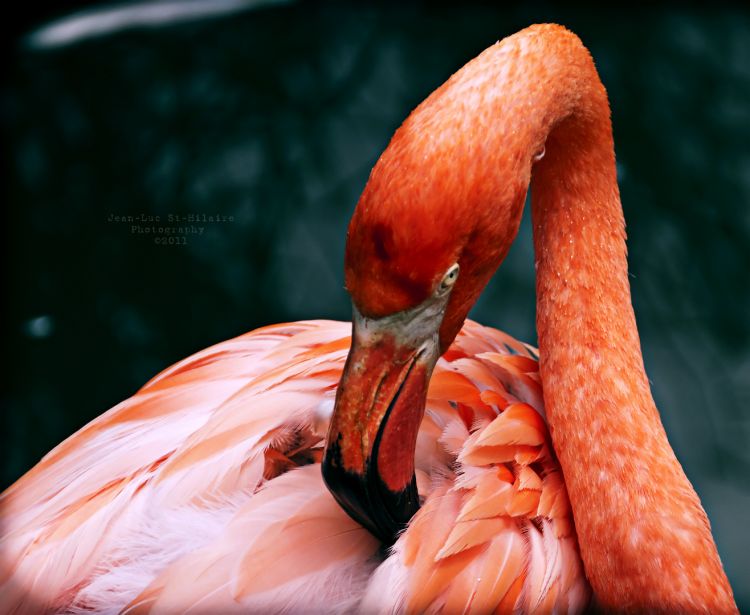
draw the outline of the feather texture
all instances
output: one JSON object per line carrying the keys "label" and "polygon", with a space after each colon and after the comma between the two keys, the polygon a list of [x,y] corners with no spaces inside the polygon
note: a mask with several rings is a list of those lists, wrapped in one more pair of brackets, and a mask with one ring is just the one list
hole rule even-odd
{"label": "feather texture", "polygon": [[0,498],[2,509],[2,604],[12,613],[53,611],[118,613],[223,612],[370,612],[435,611],[452,608],[463,594],[473,596],[469,612],[484,613],[501,605],[533,609],[562,599],[562,587],[576,586],[579,596],[572,606],[583,607],[588,594],[576,549],[565,488],[549,446],[543,417],[524,396],[525,387],[507,387],[508,373],[496,370],[497,356],[512,357],[528,377],[535,362],[531,351],[501,334],[469,322],[435,371],[418,440],[416,466],[424,505],[384,562],[375,539],[340,510],[322,483],[318,462],[336,387],[349,345],[349,324],[317,321],[267,327],[200,352],[161,373],[130,399],[110,410],[61,444]]}
{"label": "feather texture", "polygon": [[[205,350],[162,372],[134,395],[68,438],[0,497],[0,604],[6,613],[480,613],[576,613],[586,608],[590,593],[579,553],[580,548],[600,607],[625,612],[737,613],[701,504],[668,445],[645,375],[629,290],[622,209],[619,199],[608,100],[589,53],[575,35],[556,25],[533,26],[496,44],[454,75],[410,115],[375,166],[349,227],[345,271],[347,285],[361,318],[389,317],[400,333],[424,333],[425,319],[441,307],[427,346],[415,347],[407,384],[426,374],[427,348],[448,348],[435,367],[417,437],[414,467],[421,508],[385,555],[374,538],[342,511],[324,487],[319,466],[323,442],[350,341],[348,323],[312,321],[266,327]],[[538,335],[544,358],[542,379],[535,349],[464,319],[516,234],[533,166]],[[402,468],[413,460],[391,440],[380,451]],[[401,493],[408,469],[383,483],[393,493]],[[404,393],[396,409],[417,399]],[[566,480],[552,445],[548,419]],[[576,509],[579,544],[570,511]]]}

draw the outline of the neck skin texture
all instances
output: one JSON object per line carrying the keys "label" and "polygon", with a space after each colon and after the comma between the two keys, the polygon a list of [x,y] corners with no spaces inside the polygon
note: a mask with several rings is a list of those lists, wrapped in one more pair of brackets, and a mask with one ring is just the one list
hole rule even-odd
{"label": "neck skin texture", "polygon": [[652,397],[645,371],[631,300],[627,269],[624,223],[617,182],[608,100],[589,54],[574,36],[555,41],[563,49],[556,61],[545,59],[545,46],[539,40],[539,54],[529,49],[530,73],[544,70],[528,122],[530,144],[538,138],[536,131],[547,132],[544,158],[534,165],[531,184],[537,277],[537,323],[545,404],[553,442],[565,476],[585,567],[600,607],[609,610],[634,611],[732,613],[737,611],[702,507],[669,444]]}
{"label": "neck skin texture", "polygon": [[[443,349],[453,339],[475,299],[504,256],[517,231],[527,187],[531,179],[537,276],[537,322],[545,405],[554,447],[561,463],[573,511],[583,561],[600,609],[621,612],[737,613],[711,534],[708,519],[668,442],[645,375],[628,282],[624,222],[617,183],[609,104],[591,57],[577,37],[558,25],[533,26],[496,44],[458,72],[407,119],[373,171],[350,228],[351,245],[367,247],[369,229],[389,228],[384,248],[404,257],[378,269],[378,259],[352,249],[349,261],[375,263],[361,280],[394,279],[390,287],[404,292],[382,293],[351,274],[347,286],[373,312],[394,310],[414,289],[395,274],[438,266],[440,272],[457,260],[462,266],[440,333]],[[413,240],[414,228],[423,233],[425,257],[398,250]]]}

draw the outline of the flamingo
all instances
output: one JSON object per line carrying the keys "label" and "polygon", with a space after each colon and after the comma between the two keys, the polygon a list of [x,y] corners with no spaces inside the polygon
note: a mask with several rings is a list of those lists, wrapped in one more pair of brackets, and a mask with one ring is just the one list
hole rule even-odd
{"label": "flamingo", "polygon": [[[645,374],[629,291],[623,215],[619,197],[607,96],[588,51],[574,34],[558,25],[535,25],[496,43],[457,72],[406,119],[375,166],[350,222],[344,274],[353,302],[353,323],[310,321],[269,326],[208,348],[163,371],[136,393],[65,440],[1,496],[0,603],[5,613],[350,613],[516,613],[581,612],[590,604],[615,612],[738,613],[703,508],[667,441]],[[468,312],[514,240],[530,181],[537,278],[538,351],[501,332],[467,320]]]}

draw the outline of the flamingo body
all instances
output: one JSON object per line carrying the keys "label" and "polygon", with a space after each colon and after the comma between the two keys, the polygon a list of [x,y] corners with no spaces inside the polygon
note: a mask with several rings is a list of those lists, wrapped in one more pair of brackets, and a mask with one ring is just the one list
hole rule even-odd
{"label": "flamingo body", "polygon": [[[353,216],[347,239],[345,277],[354,307],[353,324],[314,321],[264,328],[206,350],[161,373],[136,394],[65,441],[1,496],[0,603],[7,612],[256,613],[574,613],[586,608],[591,593],[600,609],[626,613],[738,613],[705,514],[668,441],[646,377],[629,289],[623,216],[618,189],[608,100],[590,54],[576,36],[558,25],[533,26],[495,44],[455,74],[409,116],[375,166]],[[467,314],[514,240],[530,180],[537,277],[537,321],[540,355],[504,334],[466,320]],[[374,535],[394,544],[386,553]]]}
{"label": "flamingo body", "polygon": [[567,613],[582,610],[588,598],[565,488],[549,441],[534,351],[500,332],[469,322],[435,369],[418,438],[416,461],[418,487],[425,504],[384,561],[378,556],[379,542],[340,509],[321,481],[319,461],[336,388],[349,346],[349,323],[310,321],[263,328],[204,350],[162,372],[132,397],[105,413],[62,443],[1,497],[3,538],[0,548],[4,579],[0,599],[5,613],[52,611],[133,613],[338,612],[454,612],[461,601],[471,600],[470,613],[548,610],[555,604]]}

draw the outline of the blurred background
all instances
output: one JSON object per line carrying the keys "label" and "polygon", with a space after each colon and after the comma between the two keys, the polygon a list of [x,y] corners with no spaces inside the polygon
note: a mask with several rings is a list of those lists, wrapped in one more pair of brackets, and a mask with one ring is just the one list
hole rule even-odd
{"label": "blurred background", "polygon": [[[741,607],[750,610],[750,534],[747,523],[750,506],[750,141],[750,11],[737,6],[636,8],[597,12],[585,5],[563,9],[541,2],[503,8],[487,4],[408,3],[394,6],[196,0],[187,2],[112,4],[60,2],[52,12],[29,8],[6,27],[6,68],[0,101],[6,177],[4,333],[6,352],[0,433],[3,487],[8,486],[59,441],[139,388],[155,373],[190,353],[263,324],[306,318],[349,318],[350,310],[341,275],[346,224],[373,164],[407,113],[453,72],[486,47],[532,22],[555,21],[575,30],[591,50],[611,98],[619,176],[629,236],[631,283],[646,365],[670,440],[708,511],[720,551]],[[535,343],[533,254],[527,217],[517,242],[471,317]],[[141,223],[118,222],[117,216],[142,216]],[[151,225],[169,230],[146,233]]]}

